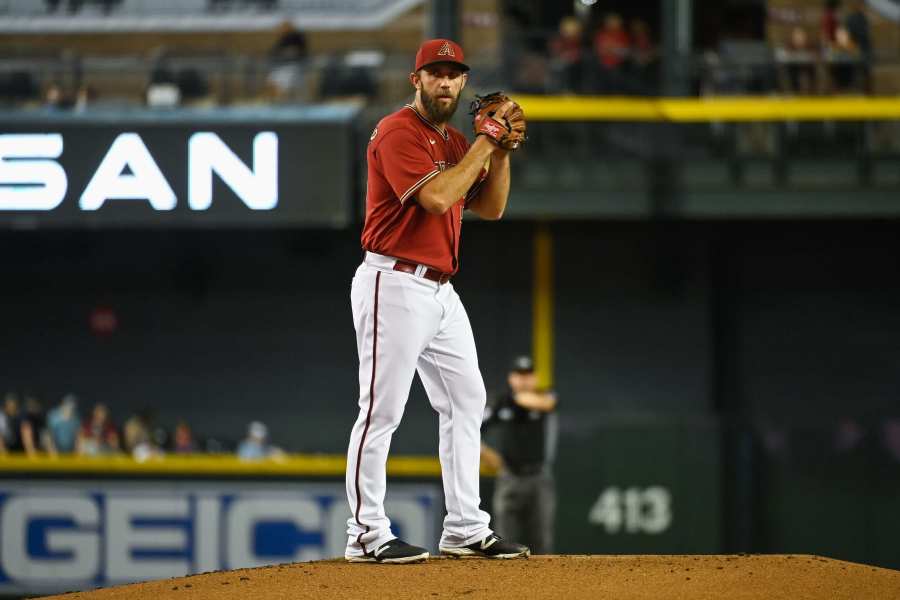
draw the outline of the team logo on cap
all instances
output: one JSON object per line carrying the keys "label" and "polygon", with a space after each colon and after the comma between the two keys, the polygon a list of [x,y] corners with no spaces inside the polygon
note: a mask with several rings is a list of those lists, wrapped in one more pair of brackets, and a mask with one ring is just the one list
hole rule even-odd
{"label": "team logo on cap", "polygon": [[455,53],[449,42],[445,41],[438,50],[437,55],[440,56],[448,56],[455,57]]}

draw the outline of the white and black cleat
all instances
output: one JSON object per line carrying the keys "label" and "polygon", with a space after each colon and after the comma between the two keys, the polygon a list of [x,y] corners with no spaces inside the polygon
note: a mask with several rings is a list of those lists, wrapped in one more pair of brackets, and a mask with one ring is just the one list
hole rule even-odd
{"label": "white and black cleat", "polygon": [[529,558],[531,549],[524,545],[504,540],[499,536],[492,533],[481,541],[462,547],[440,547],[440,554],[455,557],[482,557],[496,559]]}
{"label": "white and black cleat", "polygon": [[397,538],[383,544],[371,553],[361,556],[344,556],[348,562],[369,562],[393,564],[403,564],[421,562],[429,558],[429,553],[426,549],[411,545]]}

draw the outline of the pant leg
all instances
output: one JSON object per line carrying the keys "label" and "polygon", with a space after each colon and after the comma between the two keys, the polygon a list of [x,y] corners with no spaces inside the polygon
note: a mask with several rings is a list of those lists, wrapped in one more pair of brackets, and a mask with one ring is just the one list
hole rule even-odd
{"label": "pant leg", "polygon": [[506,539],[520,543],[527,543],[525,537],[527,532],[525,514],[527,507],[523,505],[523,495],[518,477],[509,473],[501,472],[497,477],[493,504],[494,514],[494,527],[497,533]]}
{"label": "pant leg", "polygon": [[479,541],[491,533],[488,514],[480,508],[480,462],[481,426],[486,400],[486,392],[478,366],[476,348],[470,323],[462,303],[451,284],[436,287],[436,297],[443,311],[440,330],[425,348],[418,362],[418,372],[433,408],[439,413],[439,450],[447,513],[440,543],[441,547],[459,547]]}
{"label": "pant leg", "polygon": [[358,556],[370,552],[393,537],[383,505],[386,489],[386,464],[391,438],[402,417],[419,354],[426,343],[437,332],[441,316],[440,308],[420,281],[407,274],[382,271],[362,264],[354,278],[351,290],[351,300],[359,354],[359,413],[351,433],[347,457],[346,487],[351,516],[348,520],[348,542],[345,555]]}
{"label": "pant leg", "polygon": [[534,489],[535,501],[533,508],[534,535],[535,541],[531,551],[536,554],[553,554],[556,505],[556,498],[555,481],[552,473],[548,472],[537,476]]}

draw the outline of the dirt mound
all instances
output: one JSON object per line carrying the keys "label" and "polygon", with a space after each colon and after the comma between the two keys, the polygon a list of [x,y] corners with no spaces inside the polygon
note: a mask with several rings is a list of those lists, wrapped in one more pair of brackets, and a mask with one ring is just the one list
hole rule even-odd
{"label": "dirt mound", "polygon": [[406,565],[349,564],[340,559],[215,573],[53,596],[65,600],[121,600],[274,599],[316,598],[321,600],[354,598],[435,599],[562,598],[566,600],[596,598],[672,600],[743,599],[789,600],[818,599],[900,600],[900,571],[804,555],[709,555],[589,556],[567,555],[563,556],[539,556],[526,560],[492,561],[481,559],[432,559],[425,563]]}

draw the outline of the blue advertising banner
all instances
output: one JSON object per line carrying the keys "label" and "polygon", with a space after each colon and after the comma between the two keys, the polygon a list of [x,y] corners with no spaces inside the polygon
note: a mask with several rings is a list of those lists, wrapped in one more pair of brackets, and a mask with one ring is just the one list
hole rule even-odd
{"label": "blue advertising banner", "polygon": [[[350,515],[343,483],[289,483],[141,481],[48,481],[6,480],[0,483],[0,593],[51,593],[174,577],[216,570],[243,568],[343,556],[346,539],[346,522]],[[390,487],[385,506],[399,537],[435,550],[443,511],[440,483],[394,483]]]}

